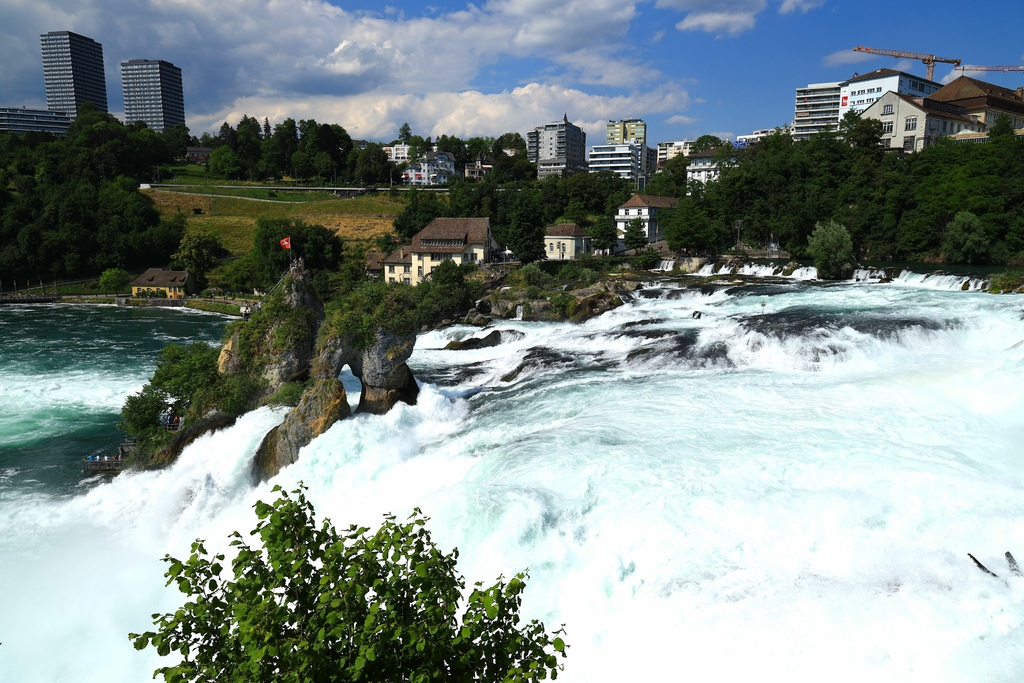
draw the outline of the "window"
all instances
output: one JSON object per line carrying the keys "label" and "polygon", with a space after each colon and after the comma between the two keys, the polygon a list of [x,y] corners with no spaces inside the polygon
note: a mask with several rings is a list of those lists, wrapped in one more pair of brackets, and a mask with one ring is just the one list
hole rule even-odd
{"label": "window", "polygon": [[903,149],[906,151],[913,151],[916,146],[916,136],[905,136],[903,142]]}
{"label": "window", "polygon": [[893,121],[890,120],[882,122],[882,134],[891,134],[893,131]]}
{"label": "window", "polygon": [[894,105],[890,104],[883,105],[882,115],[892,115],[894,112]]}
{"label": "window", "polygon": [[404,265],[404,269],[403,272],[406,273],[410,273],[411,271],[411,266],[409,265]]}
{"label": "window", "polygon": [[390,273],[394,273],[395,271],[395,266],[393,265],[389,265],[388,268],[389,269],[388,272]]}
{"label": "window", "polygon": [[917,116],[911,116],[905,118],[905,131],[913,131],[917,129]]}
{"label": "window", "polygon": [[423,276],[423,266],[418,266],[417,271],[418,276],[422,278]]}

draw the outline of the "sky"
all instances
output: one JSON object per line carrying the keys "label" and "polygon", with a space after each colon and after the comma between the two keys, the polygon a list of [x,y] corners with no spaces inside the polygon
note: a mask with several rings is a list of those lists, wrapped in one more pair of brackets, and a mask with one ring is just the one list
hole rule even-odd
{"label": "sky", "polygon": [[[192,133],[216,132],[224,121],[234,126],[245,114],[274,124],[289,118],[341,124],[354,139],[390,142],[406,121],[418,135],[492,136],[525,131],[566,116],[586,131],[588,146],[603,143],[606,121],[634,117],[646,120],[649,144],[714,134],[727,139],[759,129],[787,125],[793,118],[794,90],[810,83],[838,81],[885,66],[924,76],[923,63],[855,52],[855,46],[928,53],[974,65],[1024,65],[1024,2],[988,3],[982,12],[963,2],[870,0],[454,0],[376,2],[351,0],[0,0],[0,105],[46,108],[39,34],[69,29],[103,44],[109,109],[116,116],[124,115],[119,66],[126,59],[164,59],[182,68],[187,125]],[[1024,84],[1024,72],[968,74],[1012,89]],[[934,79],[945,83],[958,75],[950,64],[937,64]]]}

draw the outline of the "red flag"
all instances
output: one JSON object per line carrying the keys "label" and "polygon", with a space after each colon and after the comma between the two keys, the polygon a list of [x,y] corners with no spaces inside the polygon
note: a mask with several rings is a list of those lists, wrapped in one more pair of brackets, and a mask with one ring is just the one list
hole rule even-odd
{"label": "red flag", "polygon": [[280,240],[280,245],[285,249],[291,249],[290,242],[290,237],[287,237]]}

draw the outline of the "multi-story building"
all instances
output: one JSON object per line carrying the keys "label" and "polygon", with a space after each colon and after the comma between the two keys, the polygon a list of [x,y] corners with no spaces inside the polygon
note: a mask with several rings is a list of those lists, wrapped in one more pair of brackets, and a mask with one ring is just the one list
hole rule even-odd
{"label": "multi-story building", "polygon": [[396,163],[407,163],[410,159],[410,152],[411,146],[407,144],[397,144],[383,147],[383,151],[387,154],[389,161]]}
{"label": "multi-story building", "polygon": [[635,187],[641,184],[641,180],[647,178],[647,149],[645,145],[636,141],[630,141],[625,143],[598,145],[591,148],[589,158],[589,167],[591,172],[609,171],[628,181]]}
{"label": "multi-story building", "polygon": [[68,31],[57,31],[41,34],[40,38],[42,54],[47,110],[66,112],[73,118],[82,104],[90,101],[99,111],[108,112],[102,45],[90,38]]}
{"label": "multi-story building", "polygon": [[677,141],[663,142],[657,144],[656,151],[656,164],[659,169],[669,160],[679,155],[688,156],[695,141],[691,140],[681,140]]}
{"label": "multi-story building", "polygon": [[430,276],[434,269],[445,260],[453,260],[457,263],[487,263],[497,247],[490,230],[489,218],[437,218],[415,235],[411,246],[402,247],[381,260],[383,280],[387,282],[403,282],[407,284],[416,285]]}
{"label": "multi-story building", "polygon": [[467,180],[482,180],[484,176],[493,171],[495,161],[489,156],[478,156],[475,162],[465,163],[464,175]]}
{"label": "multi-story building", "polygon": [[926,97],[940,88],[939,84],[911,74],[886,68],[882,68],[863,75],[856,75],[841,84],[839,116],[840,121],[850,110],[860,114],[887,92],[893,92],[914,97]]}
{"label": "multi-story building", "polygon": [[637,194],[624,204],[618,207],[615,223],[619,240],[616,250],[621,251],[625,249],[624,237],[627,225],[634,220],[639,219],[644,223],[644,227],[649,243],[656,242],[664,239],[664,232],[657,219],[658,210],[678,207],[678,198]]}
{"label": "multi-story building", "polygon": [[61,136],[66,134],[72,120],[67,112],[57,111],[28,109],[23,107],[0,107],[0,132],[9,132],[19,134],[30,132],[43,132]]}
{"label": "multi-story building", "polygon": [[751,144],[758,142],[764,138],[774,134],[778,132],[783,133],[789,133],[789,126],[780,128],[764,129],[756,130],[747,135],[738,135],[733,145],[735,148],[742,149],[747,147]]}
{"label": "multi-story building", "polygon": [[1024,86],[1012,90],[993,84],[962,76],[952,81],[931,95],[929,99],[960,107],[979,124],[978,131],[987,131],[1003,115],[1008,117],[1014,129],[1024,128]]}
{"label": "multi-story building", "polygon": [[918,151],[932,144],[940,138],[966,131],[978,131],[984,129],[983,125],[970,116],[966,109],[960,106],[927,98],[916,98],[889,91],[865,110],[860,116],[882,121],[882,146],[886,148],[900,148],[908,152]]}
{"label": "multi-story building", "polygon": [[[706,185],[708,183],[716,181],[720,178],[722,161],[719,157],[720,147],[707,150],[691,154],[689,158],[690,162],[687,168],[687,181],[694,180]],[[735,160],[733,160],[726,163],[727,166]]]}
{"label": "multi-story building", "polygon": [[157,132],[163,132],[176,126],[185,124],[185,118],[181,68],[162,60],[131,59],[120,63],[122,86],[124,98],[125,123],[143,122],[149,128]]}
{"label": "multi-story building", "polygon": [[565,114],[562,121],[553,122],[527,132],[527,157],[530,162],[538,164],[538,179],[553,175],[561,175],[568,176],[589,170],[586,159],[586,133],[579,127],[569,122]]}
{"label": "multi-story building", "polygon": [[642,119],[634,118],[629,118],[617,121],[609,120],[606,125],[606,145],[620,144],[634,140],[646,144],[646,124]]}
{"label": "multi-story building", "polygon": [[886,148],[900,148],[907,152],[915,152],[929,146],[942,137],[965,131],[979,131],[979,125],[962,107],[926,98],[915,98],[889,90],[865,110],[861,117],[882,121],[882,146]]}
{"label": "multi-story building", "polygon": [[796,88],[794,119],[792,127],[794,140],[807,140],[816,133],[838,130],[842,82],[828,82],[824,83],[810,84],[803,88]]}
{"label": "multi-story building", "polygon": [[404,183],[408,185],[419,186],[443,185],[451,181],[456,172],[454,155],[447,152],[428,152],[422,159],[409,164],[403,172]]}

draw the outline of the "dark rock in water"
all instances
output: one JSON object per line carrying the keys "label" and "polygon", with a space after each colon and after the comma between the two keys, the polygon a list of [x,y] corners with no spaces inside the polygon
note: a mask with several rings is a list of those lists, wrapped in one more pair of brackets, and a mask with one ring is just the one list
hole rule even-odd
{"label": "dark rock in water", "polygon": [[502,332],[495,330],[483,337],[471,337],[467,339],[459,341],[451,341],[443,348],[446,350],[471,350],[496,346],[502,342]]}
{"label": "dark rock in water", "polygon": [[418,397],[419,387],[413,374],[406,364],[402,362],[388,378],[387,382],[374,385],[367,385],[364,381],[358,407],[359,411],[374,414],[385,414],[399,402],[415,405]]}
{"label": "dark rock in water", "polygon": [[493,319],[488,316],[484,315],[474,309],[467,313],[467,314],[461,321],[462,324],[475,326],[478,327],[485,327],[491,324]]}
{"label": "dark rock in water", "polygon": [[288,413],[283,423],[269,432],[257,451],[253,465],[253,478],[257,481],[264,481],[276,475],[282,469],[298,460],[298,452],[337,421],[351,415],[345,389],[338,379],[320,379],[315,382],[313,387],[303,393],[300,403]]}
{"label": "dark rock in water", "polygon": [[489,298],[482,298],[475,303],[474,307],[476,311],[485,316],[490,315],[492,311],[492,307],[491,302]]}
{"label": "dark rock in water", "polygon": [[516,369],[505,375],[501,378],[503,382],[510,382],[515,380],[526,370],[537,368],[551,369],[556,368],[567,368],[575,366],[576,361],[573,357],[546,347],[538,347],[530,350],[530,351]]}

